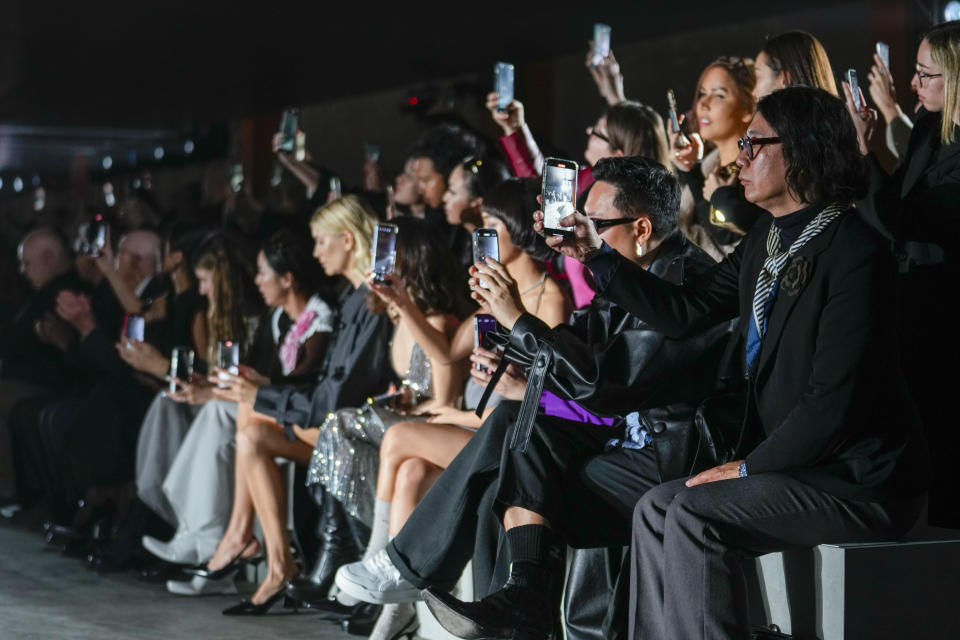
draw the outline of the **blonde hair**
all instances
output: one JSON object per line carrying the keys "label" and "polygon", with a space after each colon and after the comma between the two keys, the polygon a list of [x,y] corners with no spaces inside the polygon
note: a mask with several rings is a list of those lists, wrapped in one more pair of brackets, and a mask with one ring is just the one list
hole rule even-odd
{"label": "blonde hair", "polygon": [[331,234],[350,233],[353,238],[351,267],[363,277],[370,264],[371,244],[377,217],[368,204],[355,195],[346,195],[331,202],[318,209],[314,214],[310,222],[311,230]]}
{"label": "blonde hair", "polygon": [[226,238],[218,234],[211,237],[199,248],[194,259],[194,268],[210,271],[212,275],[212,291],[209,299],[207,315],[208,349],[207,357],[209,363],[216,364],[216,350],[219,341],[231,340],[239,344],[241,355],[245,354],[248,346],[247,333],[243,310],[244,306],[244,278],[243,267],[230,248]]}
{"label": "blonde hair", "polygon": [[925,38],[930,46],[932,59],[940,67],[943,79],[944,101],[941,122],[941,144],[950,144],[955,142],[955,121],[960,115],[960,21],[951,21],[938,26],[926,34]]}

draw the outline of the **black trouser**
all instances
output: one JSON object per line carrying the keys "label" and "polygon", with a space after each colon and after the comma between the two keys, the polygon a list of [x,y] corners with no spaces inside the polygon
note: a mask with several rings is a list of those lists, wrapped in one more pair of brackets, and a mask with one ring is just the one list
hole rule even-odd
{"label": "black trouser", "polygon": [[748,613],[743,559],[771,552],[810,547],[824,543],[847,543],[896,539],[910,528],[922,510],[924,498],[903,499],[880,503],[839,498],[780,473],[766,473],[686,488],[683,479],[667,482],[649,491],[637,504],[634,518],[631,581],[630,637],[634,639],[680,640],[749,638]]}
{"label": "black trouser", "polygon": [[474,538],[485,495],[496,486],[496,511],[499,516],[507,506],[523,507],[546,517],[554,530],[573,547],[604,547],[628,544],[630,537],[630,513],[639,496],[660,481],[651,451],[617,451],[599,456],[608,440],[621,434],[620,430],[538,415],[527,450],[521,453],[505,447],[507,433],[516,418],[519,402],[502,403],[434,484],[386,550],[403,576],[418,587],[450,587],[456,582],[473,552]]}

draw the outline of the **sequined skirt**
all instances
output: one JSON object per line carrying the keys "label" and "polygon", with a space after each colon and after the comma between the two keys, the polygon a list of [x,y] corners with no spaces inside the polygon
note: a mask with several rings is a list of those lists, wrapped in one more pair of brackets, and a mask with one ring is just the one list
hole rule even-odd
{"label": "sequined skirt", "polygon": [[368,405],[362,408],[340,409],[329,414],[321,426],[319,435],[311,460],[306,481],[308,485],[320,483],[342,503],[347,512],[368,525],[372,524],[379,460],[379,448],[386,429],[396,422],[422,419],[415,416],[400,414],[389,409]]}

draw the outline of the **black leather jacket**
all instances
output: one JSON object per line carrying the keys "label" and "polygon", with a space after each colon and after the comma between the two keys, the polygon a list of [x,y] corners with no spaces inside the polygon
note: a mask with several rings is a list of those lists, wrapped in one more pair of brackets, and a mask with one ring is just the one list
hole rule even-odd
{"label": "black leather jacket", "polygon": [[[543,387],[563,398],[573,400],[597,415],[620,417],[637,410],[655,440],[673,426],[687,428],[691,425],[696,405],[713,390],[722,353],[727,344],[733,325],[729,320],[683,339],[668,338],[622,308],[598,297],[588,307],[574,312],[569,324],[552,329],[530,313],[522,315],[508,336],[500,336],[506,347],[504,359],[524,367],[528,374],[528,387],[510,442],[512,448],[525,449]],[[712,266],[713,260],[677,231],[673,231],[660,245],[648,271],[677,284],[694,279]]]}

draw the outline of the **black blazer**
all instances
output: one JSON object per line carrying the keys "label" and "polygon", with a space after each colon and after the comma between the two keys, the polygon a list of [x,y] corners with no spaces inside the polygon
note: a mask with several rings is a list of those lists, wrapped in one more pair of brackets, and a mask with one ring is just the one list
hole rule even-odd
{"label": "black blazer", "polygon": [[[783,285],[771,312],[756,374],[748,378],[748,419],[760,435],[746,457],[747,473],[784,472],[834,495],[856,499],[874,500],[893,495],[913,495],[923,490],[928,482],[928,462],[914,407],[902,381],[895,346],[895,315],[890,296],[894,277],[894,264],[882,240],[859,217],[846,212],[805,245],[794,258],[808,262],[807,279],[791,292]],[[684,286],[671,285],[619,257],[613,277],[601,294],[670,336],[678,337],[728,318],[739,317],[739,334],[745,339],[758,274],[766,255],[766,238],[771,221],[761,221],[731,255],[700,280]],[[741,349],[742,372],[747,370]]]}

